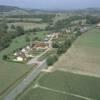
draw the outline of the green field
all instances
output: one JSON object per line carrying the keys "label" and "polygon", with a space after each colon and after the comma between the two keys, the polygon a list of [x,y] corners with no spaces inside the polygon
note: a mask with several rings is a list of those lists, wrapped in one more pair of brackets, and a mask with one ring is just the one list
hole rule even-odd
{"label": "green field", "polygon": [[100,75],[100,29],[92,29],[85,33],[76,40],[72,46],[72,47],[67,51],[68,52],[61,56],[59,60],[55,65],[58,70],[59,69],[65,70],[78,71],[87,73],[96,74]]}
{"label": "green field", "polygon": [[56,71],[52,73],[47,73],[43,75],[39,78],[35,84],[39,84],[35,87],[34,83],[33,81],[33,85],[30,86],[22,96],[17,100],[35,100],[33,99],[38,100],[67,100],[65,99],[70,100],[99,100],[100,98],[100,78],[91,77],[87,76],[80,75],[78,74],[74,74],[67,72],[60,71]]}

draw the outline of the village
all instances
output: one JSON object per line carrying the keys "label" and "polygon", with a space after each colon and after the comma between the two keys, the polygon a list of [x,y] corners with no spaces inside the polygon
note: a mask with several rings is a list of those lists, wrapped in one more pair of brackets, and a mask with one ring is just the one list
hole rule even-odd
{"label": "village", "polygon": [[33,41],[35,42],[30,45],[25,46],[25,47],[18,51],[13,53],[12,55],[14,59],[11,59],[11,61],[16,62],[20,62],[25,63],[32,59],[37,59],[35,58],[40,57],[40,54],[42,57],[42,54],[47,53],[45,52],[51,49],[52,49],[52,41],[53,39],[57,39],[58,38],[60,33],[51,33],[53,34],[46,35],[44,39],[41,41]]}
{"label": "village", "polygon": [[[30,44],[25,46],[26,47],[20,48],[21,49],[15,51],[14,53],[10,54],[9,59],[11,61],[17,63],[17,62],[30,64],[30,65],[34,64],[38,65],[38,61],[39,63],[38,59],[49,51],[52,50],[53,46],[52,48],[52,43],[55,42],[53,41],[58,39],[58,41],[60,37],[61,38],[62,33],[60,32],[53,32],[55,33],[47,34],[43,40],[33,41],[34,42]],[[82,33],[86,32],[88,29],[87,27],[81,27],[83,28],[79,28],[79,31]],[[71,33],[72,31],[70,29],[66,29],[65,32],[67,33]],[[76,30],[77,31],[73,31],[74,34],[77,34],[78,31]]]}

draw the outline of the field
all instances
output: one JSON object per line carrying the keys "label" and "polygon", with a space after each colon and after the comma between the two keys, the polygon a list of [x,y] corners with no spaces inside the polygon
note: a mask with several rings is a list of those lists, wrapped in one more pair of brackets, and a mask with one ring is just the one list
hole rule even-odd
{"label": "field", "polygon": [[100,82],[100,79],[95,77],[91,77],[83,75],[77,74],[73,74],[68,72],[58,71],[54,71],[56,72],[49,73],[45,73],[45,74],[40,76],[37,80],[34,86],[34,82],[25,93],[18,100],[34,100],[32,99],[39,100],[99,100],[100,98],[100,84],[99,86]]}
{"label": "field", "polygon": [[12,24],[16,26],[23,26],[25,30],[31,29],[38,28],[44,29],[47,25],[48,24],[44,23],[39,24],[41,23],[37,23],[25,22],[17,22],[13,23],[8,23],[9,28],[10,28]]}
{"label": "field", "polygon": [[75,42],[72,46],[67,52],[66,54],[62,55],[62,56],[59,60],[55,65],[57,69],[64,70],[69,70],[73,71],[82,72],[93,74],[97,74],[100,75],[100,29],[94,29],[90,30],[86,33],[85,33],[75,41]]}
{"label": "field", "polygon": [[[6,18],[7,21],[20,21],[18,22],[23,21],[34,21],[39,22],[43,19],[39,18]],[[1,18],[0,16],[0,20],[3,20],[2,16]]]}

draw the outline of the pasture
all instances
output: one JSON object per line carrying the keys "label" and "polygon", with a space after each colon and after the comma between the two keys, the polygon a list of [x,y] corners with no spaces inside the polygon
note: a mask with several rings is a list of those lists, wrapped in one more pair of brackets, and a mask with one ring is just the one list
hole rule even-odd
{"label": "pasture", "polygon": [[40,76],[35,83],[35,84],[34,86],[34,81],[31,85],[26,92],[22,93],[24,94],[17,100],[34,100],[32,99],[39,100],[99,100],[100,98],[100,78],[92,77],[78,74],[74,74],[69,72],[57,71],[50,73],[46,73]]}
{"label": "pasture", "polygon": [[72,46],[67,52],[68,53],[66,53],[60,57],[58,62],[55,65],[55,69],[66,70],[66,71],[68,70],[72,71],[81,72],[93,74],[100,75],[100,29],[92,29],[85,33],[76,40]]}

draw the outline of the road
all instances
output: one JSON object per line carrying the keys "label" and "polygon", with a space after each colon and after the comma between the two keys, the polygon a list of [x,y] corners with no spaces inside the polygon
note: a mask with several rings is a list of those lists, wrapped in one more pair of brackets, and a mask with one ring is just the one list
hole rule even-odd
{"label": "road", "polygon": [[29,61],[27,64],[30,65],[34,64],[40,61],[37,60],[43,55],[51,49],[49,47],[48,49],[38,56],[37,56]]}
{"label": "road", "polygon": [[40,74],[41,70],[42,70],[47,67],[46,62],[46,60],[44,60],[44,61],[39,64],[41,65],[37,65],[39,66],[31,72],[22,82],[9,93],[4,97],[4,100],[15,100],[16,96],[23,92],[29,85],[32,81],[36,79],[36,77]]}

